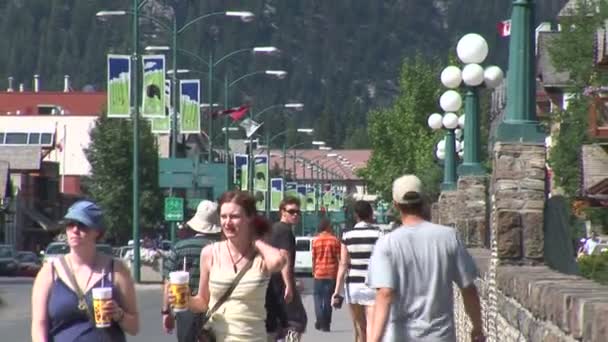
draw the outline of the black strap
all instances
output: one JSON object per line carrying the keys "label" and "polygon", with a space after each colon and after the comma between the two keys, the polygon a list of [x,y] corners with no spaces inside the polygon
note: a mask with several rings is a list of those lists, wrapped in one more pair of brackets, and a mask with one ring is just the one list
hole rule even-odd
{"label": "black strap", "polygon": [[94,318],[92,315],[84,294],[77,282],[72,270],[69,268],[65,259],[65,254],[59,258],[60,263],[61,263],[63,268],[77,295],[79,302],[79,306],[81,302],[85,305],[86,309],[87,316],[94,322]]}
{"label": "black strap", "polygon": [[205,325],[210,318],[219,308],[230,296],[244,275],[252,266],[257,253],[254,252],[251,258],[243,268],[239,272],[234,279],[230,286],[222,295],[210,310],[207,311],[203,320],[203,325]]}

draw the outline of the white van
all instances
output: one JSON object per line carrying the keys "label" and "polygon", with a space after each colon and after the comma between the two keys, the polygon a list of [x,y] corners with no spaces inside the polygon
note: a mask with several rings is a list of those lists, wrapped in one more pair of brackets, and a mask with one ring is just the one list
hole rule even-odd
{"label": "white van", "polygon": [[313,237],[305,236],[307,237],[296,237],[296,250],[294,270],[295,273],[305,273],[312,276],[312,245]]}

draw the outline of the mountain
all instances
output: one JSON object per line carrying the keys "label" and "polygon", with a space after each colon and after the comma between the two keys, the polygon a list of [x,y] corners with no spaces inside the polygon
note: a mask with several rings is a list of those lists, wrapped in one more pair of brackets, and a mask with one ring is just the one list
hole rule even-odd
{"label": "mountain", "polygon": [[[287,115],[287,125],[291,127],[315,127],[319,138],[334,146],[362,147],[366,141],[357,136],[365,135],[366,114],[370,109],[391,103],[398,90],[397,78],[403,58],[417,54],[446,61],[462,34],[476,31],[488,39],[491,53],[486,62],[506,66],[508,40],[497,36],[496,23],[510,17],[511,1],[463,0],[391,0],[373,1],[351,0],[251,0],[247,1],[225,0],[148,0],[141,12],[171,27],[172,18],[177,17],[178,27],[205,13],[229,10],[247,10],[256,14],[255,21],[248,23],[221,16],[210,17],[191,26],[178,36],[178,46],[208,59],[212,52],[216,59],[232,51],[246,47],[275,45],[283,51],[279,57],[256,56],[246,53],[236,55],[216,67],[213,102],[223,103],[223,79],[227,72],[231,81],[248,72],[266,69],[282,69],[290,72],[286,80],[270,81],[263,76],[255,76],[241,82],[230,93],[230,106],[251,102],[255,112],[274,104],[296,101],[306,104],[304,111]],[[131,1],[121,0],[5,0],[0,2],[0,31],[3,38],[0,42],[0,87],[6,88],[9,75],[30,90],[33,74],[40,74],[42,90],[61,89],[64,73],[71,76],[73,87],[79,90],[88,85],[96,89],[105,89],[106,53],[130,53],[131,27],[128,17],[110,17],[100,20],[94,15],[101,10],[129,9]],[[171,38],[149,19],[140,21],[141,46],[170,44]],[[536,0],[538,20],[552,20],[566,0]],[[207,66],[198,60],[180,53],[177,66],[202,72],[185,77],[207,79]],[[276,113],[265,117],[265,124],[275,133],[281,131],[286,122]],[[207,91],[204,86],[203,102],[208,102]]]}

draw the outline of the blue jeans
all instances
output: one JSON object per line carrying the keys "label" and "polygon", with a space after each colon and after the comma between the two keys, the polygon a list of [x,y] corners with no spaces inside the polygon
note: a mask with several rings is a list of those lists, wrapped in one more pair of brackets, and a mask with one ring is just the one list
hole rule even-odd
{"label": "blue jeans", "polygon": [[331,323],[332,310],[331,301],[331,297],[334,291],[336,283],[335,279],[314,279],[314,299],[316,319],[317,323],[322,327],[329,327]]}

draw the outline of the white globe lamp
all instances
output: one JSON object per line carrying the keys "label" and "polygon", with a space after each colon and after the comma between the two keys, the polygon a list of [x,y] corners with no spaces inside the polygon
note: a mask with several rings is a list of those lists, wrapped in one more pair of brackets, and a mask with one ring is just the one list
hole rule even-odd
{"label": "white globe lamp", "polygon": [[462,115],[458,118],[458,126],[462,129],[466,128],[465,127],[465,116],[464,114]]}
{"label": "white globe lamp", "polygon": [[461,71],[458,67],[454,66],[448,66],[442,71],[441,76],[441,81],[444,86],[450,89],[455,89],[461,84],[462,80],[462,75]]}
{"label": "white globe lamp", "polygon": [[478,64],[467,64],[463,69],[462,74],[462,78],[465,84],[469,86],[473,86],[473,87],[481,85],[484,81],[484,69]]}
{"label": "white globe lamp", "polygon": [[504,78],[504,74],[501,68],[497,66],[490,66],[485,69],[484,74],[484,79],[486,86],[493,89],[499,86],[502,82]]}
{"label": "white globe lamp", "polygon": [[445,158],[445,151],[442,151],[438,150],[437,149],[436,154],[437,159],[442,160],[446,159]]}
{"label": "white globe lamp", "polygon": [[448,129],[454,129],[458,127],[458,116],[454,113],[446,113],[443,118],[443,126]]}
{"label": "white globe lamp", "polygon": [[439,141],[436,146],[437,148],[437,150],[441,151],[445,151],[445,143],[446,145],[445,139],[443,139]]}
{"label": "white globe lamp", "polygon": [[[463,132],[461,128],[457,128],[456,130],[455,128],[455,135],[457,139],[458,139],[462,138],[463,134]],[[460,121],[460,118],[459,119]]]}
{"label": "white globe lamp", "polygon": [[453,90],[448,90],[441,95],[440,100],[440,105],[442,109],[446,112],[453,112],[457,111],[461,108],[462,104],[462,99],[460,95],[457,91]]}
{"label": "white globe lamp", "polygon": [[434,113],[430,115],[427,122],[429,127],[434,130],[437,130],[442,128],[442,122],[443,118],[441,114],[435,113]]}
{"label": "white globe lamp", "polygon": [[472,63],[479,64],[484,61],[488,54],[488,45],[486,41],[483,37],[478,34],[470,33],[463,36],[459,41],[457,45],[457,56],[464,64],[468,64]]}

